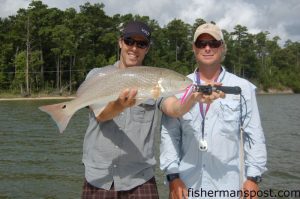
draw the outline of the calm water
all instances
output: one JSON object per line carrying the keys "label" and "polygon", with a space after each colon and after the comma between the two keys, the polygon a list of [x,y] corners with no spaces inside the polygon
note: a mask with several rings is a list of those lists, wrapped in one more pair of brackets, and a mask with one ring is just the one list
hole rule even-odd
{"label": "calm water", "polygon": [[[75,114],[64,134],[59,134],[54,122],[44,113],[38,110],[37,107],[44,104],[50,104],[58,102],[54,100],[48,101],[42,100],[40,101],[0,101],[0,198],[80,198],[83,181],[84,168],[81,162],[82,148],[82,144],[85,130],[87,126],[87,110],[81,110]],[[300,148],[298,145],[300,141],[300,95],[268,95],[266,96],[258,96],[258,101],[263,125],[267,142],[268,158],[268,170],[261,185],[262,189],[281,189],[292,190],[299,189],[300,183]],[[163,180],[162,173],[157,169],[157,179],[161,198],[167,198],[167,188],[163,184]]]}

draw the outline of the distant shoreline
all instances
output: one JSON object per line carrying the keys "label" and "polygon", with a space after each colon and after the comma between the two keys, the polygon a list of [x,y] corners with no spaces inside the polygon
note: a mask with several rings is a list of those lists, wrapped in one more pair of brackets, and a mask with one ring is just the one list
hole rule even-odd
{"label": "distant shoreline", "polygon": [[263,95],[268,94],[266,95],[271,94],[271,95],[274,94],[295,94],[292,89],[286,89],[282,90],[274,89],[268,89],[268,91],[258,90],[257,93],[259,95]]}
{"label": "distant shoreline", "polygon": [[76,97],[74,96],[45,96],[43,97],[4,97],[0,97],[0,101],[10,101],[27,100],[56,100],[63,99],[61,100],[67,99],[65,100],[69,99],[73,99]]}

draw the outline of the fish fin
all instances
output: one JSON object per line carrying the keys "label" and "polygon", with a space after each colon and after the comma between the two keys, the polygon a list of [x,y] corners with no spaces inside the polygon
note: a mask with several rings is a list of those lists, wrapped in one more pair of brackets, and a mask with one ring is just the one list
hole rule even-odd
{"label": "fish fin", "polygon": [[99,81],[99,79],[103,78],[108,75],[112,73],[117,71],[118,69],[118,67],[111,65],[113,66],[108,66],[100,68],[97,68],[93,69],[93,72],[90,72],[87,76],[84,82],[83,81],[77,90],[76,95],[77,96],[79,96],[86,92],[88,89],[90,87],[95,84]]}
{"label": "fish fin", "polygon": [[59,129],[60,133],[63,133],[69,122],[74,113],[70,114],[65,110],[67,105],[67,104],[65,101],[64,103],[60,103],[51,105],[47,105],[39,107],[40,110],[49,114],[56,123]]}
{"label": "fish fin", "polygon": [[151,97],[154,99],[158,99],[159,95],[160,96],[162,91],[160,86],[158,85],[157,85],[151,89]]}
{"label": "fish fin", "polygon": [[88,82],[87,80],[83,81],[79,87],[76,92],[76,96],[78,96],[82,95],[87,91],[89,87],[97,82],[97,77],[96,75],[88,79]]}

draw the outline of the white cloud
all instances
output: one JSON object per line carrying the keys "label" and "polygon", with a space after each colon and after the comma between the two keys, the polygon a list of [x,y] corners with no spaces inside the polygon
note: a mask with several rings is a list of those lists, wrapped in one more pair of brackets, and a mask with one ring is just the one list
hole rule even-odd
{"label": "white cloud", "polygon": [[201,1],[193,0],[188,4],[183,5],[183,9],[181,9],[179,10],[180,14],[180,18],[190,24],[193,24],[195,21],[195,19],[200,18],[204,19],[208,21],[212,21],[216,20],[214,18],[216,17],[211,17],[211,14],[210,14],[212,10],[216,10],[214,8],[217,2],[215,0],[205,1],[207,2]]}
{"label": "white cloud", "polygon": [[219,20],[218,23],[219,23],[221,27],[230,29],[231,30],[238,24],[242,25],[247,24],[247,28],[250,29],[254,26],[255,26],[255,22],[258,14],[253,6],[242,2],[238,3],[237,3],[232,6],[226,6],[224,9],[227,11],[224,13],[224,17]]}
{"label": "white cloud", "polygon": [[24,0],[0,0],[0,6],[1,4],[0,11],[0,17],[5,17],[15,15],[18,9],[21,8],[25,8],[29,5],[30,1]]}

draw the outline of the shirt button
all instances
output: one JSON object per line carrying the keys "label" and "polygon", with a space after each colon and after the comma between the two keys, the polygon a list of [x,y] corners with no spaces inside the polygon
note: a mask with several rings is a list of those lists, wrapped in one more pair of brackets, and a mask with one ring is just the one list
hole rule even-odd
{"label": "shirt button", "polygon": [[116,148],[118,148],[117,144],[115,147]]}
{"label": "shirt button", "polygon": [[203,168],[205,168],[205,166],[207,165],[203,164]]}
{"label": "shirt button", "polygon": [[114,168],[118,167],[116,166],[118,165],[113,165]]}

